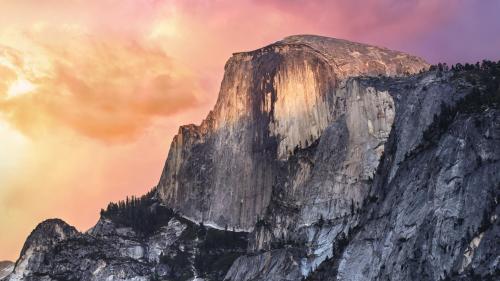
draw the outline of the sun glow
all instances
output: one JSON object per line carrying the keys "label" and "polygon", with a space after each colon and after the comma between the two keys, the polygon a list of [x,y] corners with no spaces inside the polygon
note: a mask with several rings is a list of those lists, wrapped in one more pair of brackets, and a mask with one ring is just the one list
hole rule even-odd
{"label": "sun glow", "polygon": [[0,149],[0,159],[3,159],[0,162],[0,185],[1,187],[2,180],[6,180],[9,176],[14,176],[17,168],[19,167],[21,160],[24,156],[28,143],[29,143],[27,138],[0,119],[0,134],[2,141],[2,146],[9,149]]}
{"label": "sun glow", "polygon": [[29,81],[23,78],[19,78],[11,84],[7,92],[7,98],[11,98],[23,95],[32,92],[36,89],[36,86]]}

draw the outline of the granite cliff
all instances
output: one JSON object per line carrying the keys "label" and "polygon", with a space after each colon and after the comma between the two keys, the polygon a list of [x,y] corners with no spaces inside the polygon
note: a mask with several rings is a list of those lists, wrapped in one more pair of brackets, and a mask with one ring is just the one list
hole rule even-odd
{"label": "granite cliff", "polygon": [[[295,150],[305,148],[317,141],[328,126],[339,119],[345,118],[349,128],[354,134],[349,153],[349,161],[358,163],[346,169],[347,176],[353,179],[360,176],[368,177],[377,166],[378,156],[383,150],[382,144],[390,129],[394,113],[392,100],[387,93],[359,94],[356,85],[345,85],[345,78],[364,75],[399,75],[415,73],[429,66],[423,60],[403,53],[337,39],[314,36],[293,36],[252,52],[236,53],[227,62],[218,100],[214,108],[200,126],[190,125],[181,127],[171,146],[162,176],[158,185],[158,195],[163,202],[195,220],[209,222],[221,226],[228,226],[251,231],[259,216],[263,216],[271,200],[272,187],[279,183],[280,163],[286,162]],[[303,192],[305,188],[300,188],[295,192]],[[327,190],[321,190],[322,195],[326,195]]]}
{"label": "granite cliff", "polygon": [[2,280],[12,272],[14,268],[14,263],[10,261],[0,261],[0,280]]}
{"label": "granite cliff", "polygon": [[182,126],[174,138],[158,185],[144,197],[109,205],[94,228],[85,233],[80,233],[60,220],[49,220],[39,225],[28,238],[9,280],[313,280],[494,280],[500,276],[499,222],[500,178],[500,64],[489,62],[478,65],[457,66],[450,70],[445,66],[431,67],[422,59],[392,50],[326,37],[304,35],[290,37],[255,51],[234,54],[227,63],[217,103],[202,124]]}

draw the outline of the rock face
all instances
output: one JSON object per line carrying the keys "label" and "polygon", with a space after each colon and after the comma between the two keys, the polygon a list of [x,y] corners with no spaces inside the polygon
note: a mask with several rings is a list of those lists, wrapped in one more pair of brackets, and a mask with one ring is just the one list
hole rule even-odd
{"label": "rock face", "polygon": [[[398,75],[417,72],[429,66],[423,60],[403,53],[337,39],[314,36],[292,36],[256,51],[234,54],[227,63],[218,100],[213,110],[200,126],[190,125],[181,127],[178,135],[174,137],[158,188],[158,194],[163,202],[195,220],[248,230],[252,230],[257,218],[263,216],[271,199],[272,189],[281,175],[278,166],[292,155],[295,150],[307,147],[318,139],[329,125],[340,119],[345,119],[346,131],[355,130],[352,145],[346,153],[358,158],[347,160],[353,162],[364,157],[358,167],[345,167],[346,177],[357,177],[360,172],[366,177],[375,170],[382,145],[374,154],[370,146],[377,146],[387,137],[394,113],[392,101],[388,93],[362,94],[358,100],[356,85],[345,85],[344,81],[347,77],[363,75]],[[300,193],[305,190],[295,190]],[[370,139],[363,138],[369,135]]]}
{"label": "rock face", "polygon": [[43,266],[44,260],[44,253],[50,249],[59,242],[71,237],[77,234],[77,230],[63,221],[58,219],[49,219],[38,225],[32,232],[27,239],[21,251],[20,257],[17,261],[14,270],[10,276],[10,280],[23,280],[23,276],[30,274],[39,270],[39,268]]}
{"label": "rock face", "polygon": [[481,66],[459,66],[451,71],[441,66],[430,70],[423,60],[399,52],[337,39],[314,36],[293,36],[255,51],[236,54],[228,61],[217,104],[202,124],[182,126],[175,136],[158,186],[142,198],[110,205],[94,228],[86,233],[79,233],[61,221],[47,221],[38,226],[29,237],[14,270],[6,280],[230,280],[234,281],[355,280],[498,280],[500,276],[500,206],[500,63],[485,63]]}
{"label": "rock face", "polygon": [[[498,65],[493,76],[486,71],[430,72],[405,78],[351,78],[345,85],[357,85],[357,91],[374,93],[389,93],[394,103],[395,116],[387,140],[382,143],[384,154],[371,178],[359,177],[357,194],[346,181],[338,186],[349,186],[350,190],[341,190],[337,200],[350,201],[352,206],[336,205],[331,213],[327,204],[317,208],[309,207],[336,196],[329,193],[326,198],[319,196],[310,203],[293,197],[293,187],[297,177],[288,177],[282,186],[275,186],[272,200],[265,217],[260,221],[251,236],[250,251],[254,254],[239,258],[226,275],[226,280],[290,280],[286,276],[300,272],[309,280],[442,280],[448,278],[470,280],[494,280],[499,278],[500,260],[498,245],[498,218],[500,195],[499,159],[500,143],[499,133],[500,119],[498,83],[477,86],[490,95],[495,96],[496,102],[485,102],[469,82],[483,79],[496,80],[500,75]],[[342,141],[346,133],[346,125],[334,122],[322,135],[318,143],[296,152],[286,165],[286,170],[301,175],[301,182],[309,192],[321,192],[316,182],[328,181],[328,171],[344,177],[335,167],[345,160],[338,151],[348,151],[350,141]],[[263,257],[277,262],[284,254],[293,257],[295,267],[283,268],[284,264],[268,263]],[[304,223],[304,214],[310,216],[321,214],[314,224]],[[267,279],[254,268],[259,268],[273,278]],[[328,167],[315,181],[313,176]],[[296,173],[305,167],[306,173]],[[359,205],[355,198],[363,199]]]}
{"label": "rock face", "polygon": [[0,261],[0,280],[2,280],[12,272],[14,268],[14,263],[10,261]]}
{"label": "rock face", "polygon": [[[463,79],[485,79],[489,74],[474,75],[473,71],[466,76],[459,72],[426,76],[408,85],[417,86],[408,93],[393,91],[396,100],[398,116],[389,143],[389,154],[381,165],[381,173],[372,187],[376,200],[366,208],[366,214],[361,227],[352,234],[352,238],[339,261],[337,278],[344,280],[426,280],[457,279],[468,270],[469,278],[486,280],[498,278],[500,257],[498,245],[498,225],[500,186],[500,112],[498,108],[499,89],[497,84],[484,90],[496,98],[496,102],[480,102],[482,96],[474,94]],[[430,116],[438,115],[431,122]],[[461,99],[467,94],[466,102]],[[497,68],[496,77],[500,74]]]}
{"label": "rock face", "polygon": [[[41,223],[33,232],[28,239],[12,274],[7,277],[8,281],[25,280],[29,281],[76,280],[86,281],[121,280],[147,281],[152,280],[188,280],[202,276],[208,280],[222,280],[234,260],[245,252],[247,243],[247,234],[214,229],[199,225],[174,214],[171,210],[153,202],[149,199],[144,199],[147,203],[140,207],[130,205],[115,212],[105,212],[94,227],[86,233],[80,233],[60,220],[56,221],[51,220]],[[149,232],[137,227],[137,221],[131,220],[129,215],[135,216],[143,211],[154,225]]]}

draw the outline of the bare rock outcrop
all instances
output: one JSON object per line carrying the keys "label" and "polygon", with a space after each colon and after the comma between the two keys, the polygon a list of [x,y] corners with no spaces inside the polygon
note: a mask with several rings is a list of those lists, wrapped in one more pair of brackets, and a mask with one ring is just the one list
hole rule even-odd
{"label": "bare rock outcrop", "polygon": [[[330,124],[344,118],[351,133],[360,135],[352,137],[347,157],[364,157],[358,167],[345,167],[346,177],[369,176],[376,167],[378,155],[365,155],[363,151],[371,153],[370,146],[378,146],[376,154],[380,154],[383,147],[378,144],[388,135],[394,113],[391,109],[391,98],[386,92],[356,96],[356,85],[345,85],[345,78],[362,75],[400,75],[418,72],[427,68],[427,63],[416,57],[392,50],[331,38],[304,35],[289,37],[256,51],[237,53],[227,62],[218,100],[213,110],[200,126],[190,125],[181,127],[178,135],[174,137],[157,191],[162,201],[195,220],[252,231],[257,218],[263,216],[271,199],[272,189],[280,176],[279,163],[285,161],[298,149],[305,148],[316,141]],[[364,135],[373,137],[364,148]],[[349,159],[352,163],[358,159]]]}
{"label": "bare rock outcrop", "polygon": [[38,271],[40,267],[43,267],[44,263],[44,258],[45,252],[49,251],[59,242],[71,237],[75,236],[78,232],[75,228],[71,226],[59,219],[49,219],[39,224],[32,232],[27,239],[21,251],[20,257],[15,264],[14,270],[7,280],[15,281],[18,280],[24,280],[24,278],[34,272]]}
{"label": "bare rock outcrop", "polygon": [[8,261],[0,261],[0,280],[2,280],[12,272],[14,268],[14,262]]}

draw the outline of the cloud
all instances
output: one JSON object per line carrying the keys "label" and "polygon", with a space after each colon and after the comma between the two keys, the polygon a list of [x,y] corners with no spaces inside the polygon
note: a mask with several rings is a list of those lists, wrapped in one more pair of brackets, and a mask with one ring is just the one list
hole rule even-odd
{"label": "cloud", "polygon": [[[17,128],[28,135],[33,135],[49,131],[54,128],[69,128],[86,136],[107,141],[118,141],[129,140],[146,128],[154,118],[168,116],[195,107],[199,104],[197,84],[189,72],[176,65],[162,50],[152,45],[141,42],[88,34],[77,26],[65,26],[56,29],[52,27],[39,26],[24,33],[22,38],[23,46],[29,45],[29,50],[21,51],[11,48],[3,47],[0,52],[1,57],[0,72],[2,79],[0,86],[0,111],[7,120]],[[6,94],[15,84],[16,80],[34,85],[25,93],[11,97]]]}

